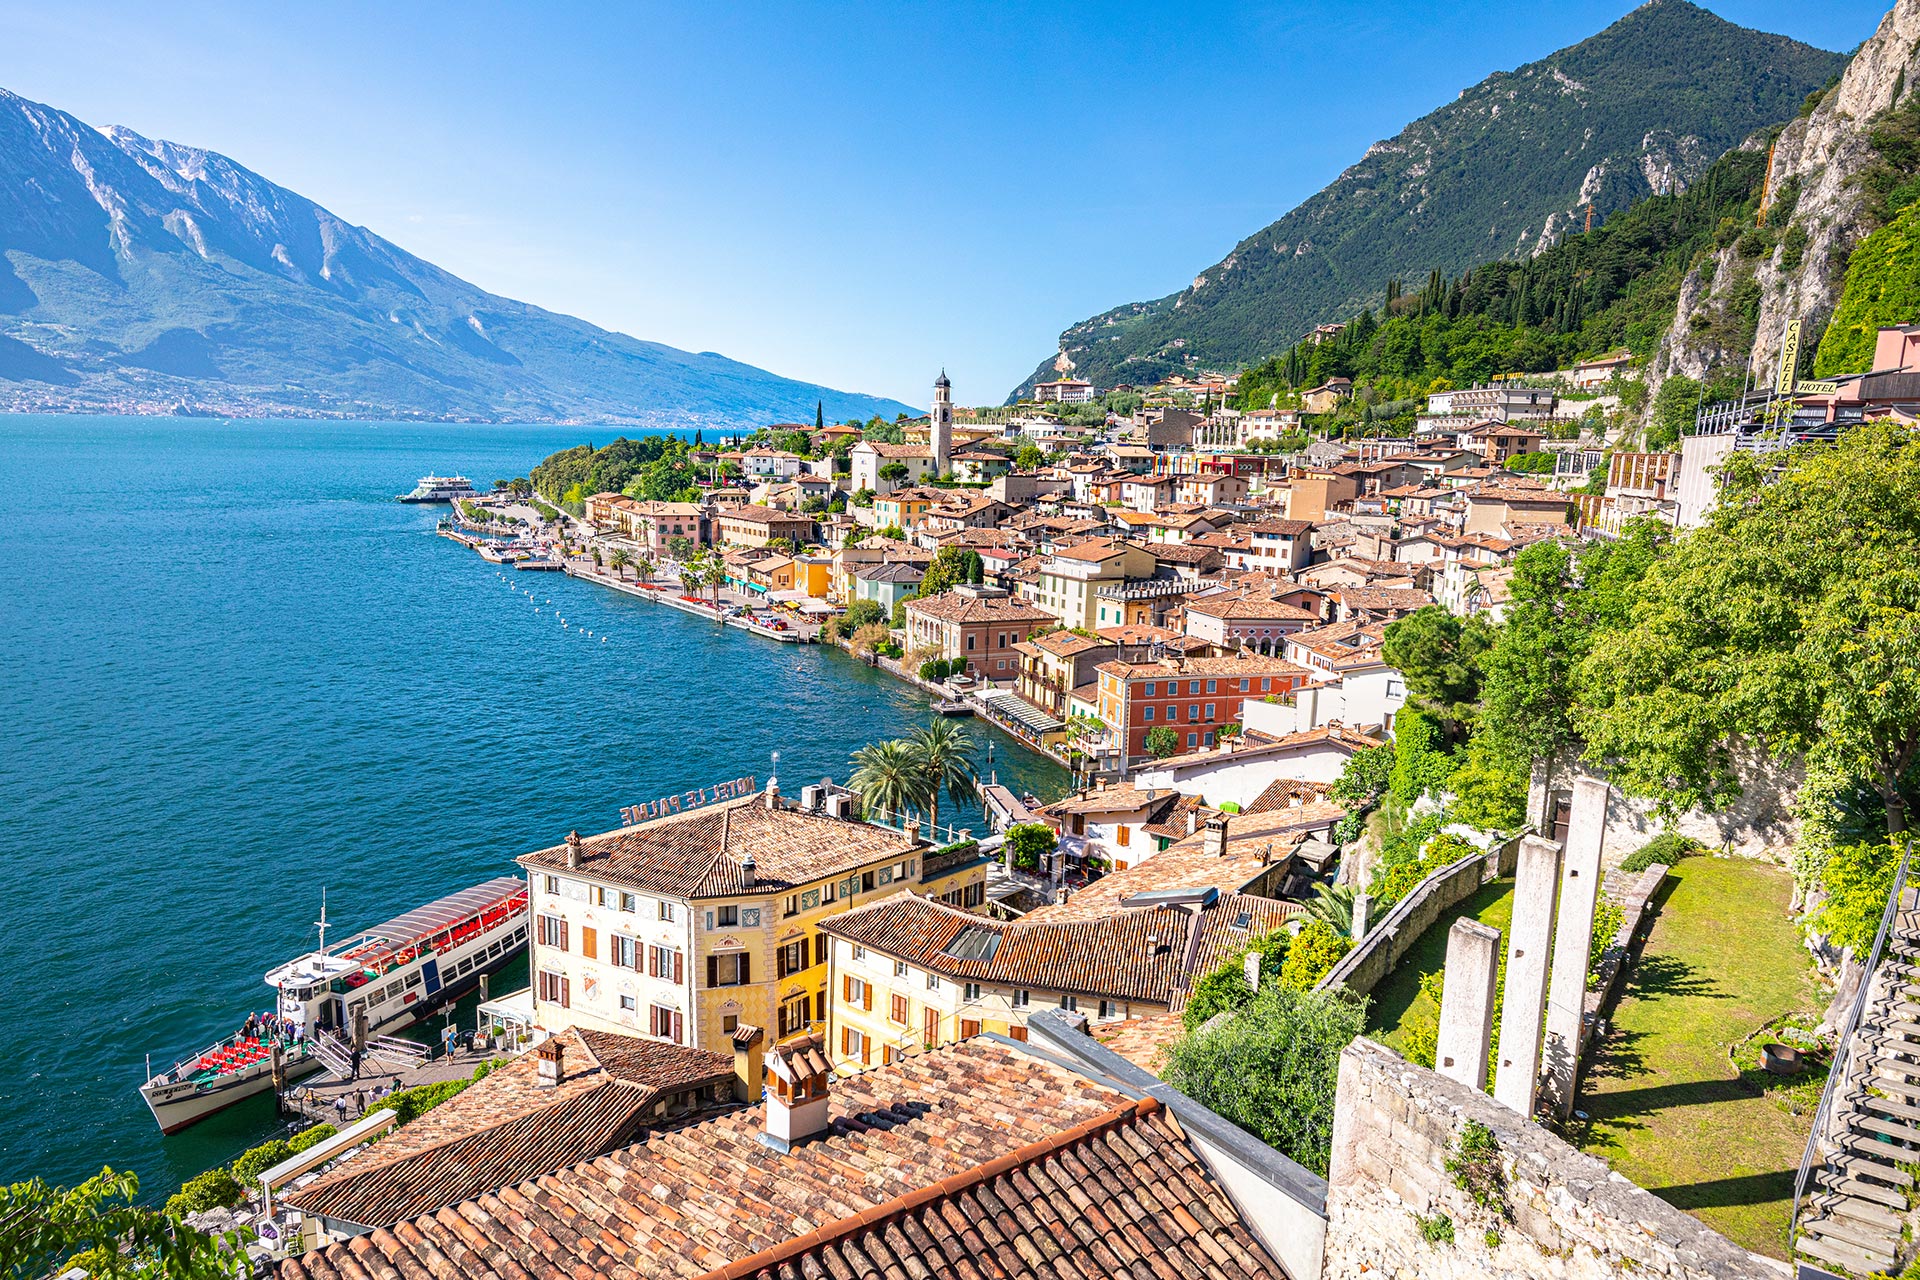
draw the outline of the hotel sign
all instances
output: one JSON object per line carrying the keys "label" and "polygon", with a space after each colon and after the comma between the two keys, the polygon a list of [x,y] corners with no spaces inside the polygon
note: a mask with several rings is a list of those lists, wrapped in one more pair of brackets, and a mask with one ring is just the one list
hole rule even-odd
{"label": "hotel sign", "polygon": [[755,776],[745,776],[709,787],[693,789],[685,792],[664,796],[654,801],[621,807],[620,812],[622,825],[629,825],[751,794],[757,790]]}

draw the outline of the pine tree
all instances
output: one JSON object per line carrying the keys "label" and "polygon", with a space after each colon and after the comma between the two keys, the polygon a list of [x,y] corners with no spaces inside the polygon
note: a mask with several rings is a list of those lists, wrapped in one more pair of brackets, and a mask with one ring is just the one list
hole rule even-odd
{"label": "pine tree", "polygon": [[824,429],[823,401],[817,401],[816,408],[816,431]]}

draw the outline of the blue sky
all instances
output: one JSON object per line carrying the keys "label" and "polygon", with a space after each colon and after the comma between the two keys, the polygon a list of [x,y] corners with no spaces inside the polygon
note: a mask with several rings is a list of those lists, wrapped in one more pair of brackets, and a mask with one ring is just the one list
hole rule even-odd
{"label": "blue sky", "polygon": [[[725,354],[790,375],[921,403],[943,365],[962,403],[996,402],[1051,350],[1061,328],[1114,304],[1167,294],[1335,176],[1367,147],[1492,72],[1534,59],[1601,29],[1632,6],[1621,0],[1536,0],[1118,4],[397,4],[136,3],[131,0],[0,0],[0,85],[88,120],[218,150],[484,287],[641,337]],[[1887,0],[1713,0],[1722,17],[1836,50],[1871,35]]]}

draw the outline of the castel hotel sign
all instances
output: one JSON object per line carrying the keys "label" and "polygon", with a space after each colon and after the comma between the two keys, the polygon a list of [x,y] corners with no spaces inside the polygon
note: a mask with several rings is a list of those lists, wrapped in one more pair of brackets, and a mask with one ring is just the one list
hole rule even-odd
{"label": "castel hotel sign", "polygon": [[745,776],[709,787],[692,789],[685,792],[667,795],[653,801],[623,807],[619,810],[622,825],[632,825],[671,814],[754,793],[757,789],[755,776]]}

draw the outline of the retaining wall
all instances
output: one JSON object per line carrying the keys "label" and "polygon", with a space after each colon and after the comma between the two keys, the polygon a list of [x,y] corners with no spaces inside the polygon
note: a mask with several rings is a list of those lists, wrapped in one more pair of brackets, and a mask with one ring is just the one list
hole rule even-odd
{"label": "retaining wall", "polygon": [[[1539,1280],[1595,1280],[1644,1272],[1684,1280],[1784,1280],[1793,1273],[1783,1264],[1749,1252],[1487,1096],[1405,1061],[1371,1040],[1359,1038],[1341,1056],[1328,1193],[1324,1280],[1416,1276],[1423,1280],[1489,1280],[1494,1277]],[[1446,1168],[1467,1120],[1491,1130],[1509,1211],[1505,1215],[1476,1204]],[[1430,1241],[1421,1231],[1422,1218],[1434,1231],[1444,1217],[1453,1239]]]}
{"label": "retaining wall", "polygon": [[1358,995],[1368,994],[1395,968],[1406,953],[1444,913],[1469,897],[1486,883],[1514,872],[1520,836],[1515,834],[1484,852],[1474,852],[1426,877],[1369,929],[1366,938],[1331,969],[1316,987],[1323,990],[1341,986]]}

